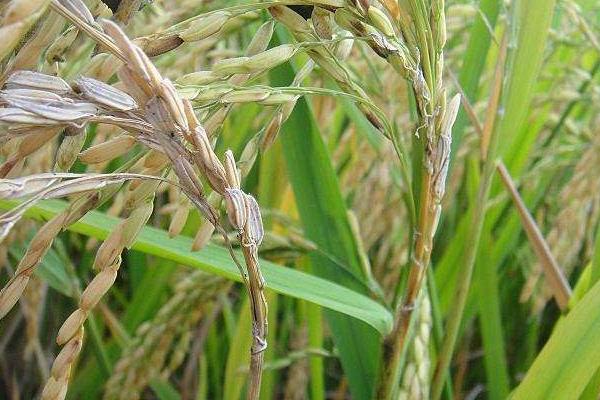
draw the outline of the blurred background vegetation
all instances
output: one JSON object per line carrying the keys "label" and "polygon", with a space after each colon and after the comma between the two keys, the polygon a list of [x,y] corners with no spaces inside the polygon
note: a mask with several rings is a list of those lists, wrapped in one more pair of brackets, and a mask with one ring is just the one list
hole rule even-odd
{"label": "blurred background vegetation", "polygon": [[[512,391],[515,398],[597,399],[600,389],[600,316],[598,279],[600,275],[600,5],[597,1],[497,0],[463,1],[447,0],[444,83],[448,94],[462,93],[462,104],[454,127],[450,170],[428,271],[404,356],[397,399],[430,398],[437,365],[444,399],[505,399]],[[307,90],[295,105],[273,144],[255,157],[260,135],[277,117],[277,108],[251,102],[230,105],[221,124],[215,108],[199,108],[204,122],[215,119],[215,150],[219,156],[231,148],[245,176],[242,187],[260,203],[266,234],[260,252],[267,285],[269,332],[261,392],[261,399],[373,399],[386,352],[384,337],[391,331],[396,300],[405,289],[413,233],[405,198],[410,190],[391,143],[372,126],[352,97],[342,95],[335,81],[317,67],[299,85],[324,91]],[[84,346],[71,377],[67,399],[238,399],[245,396],[250,344],[250,310],[245,290],[218,234],[198,253],[189,249],[206,222],[175,186],[159,185],[153,214],[134,248],[125,251],[117,281],[87,320]],[[95,251],[127,207],[122,191],[54,240],[17,306],[0,323],[0,399],[32,399],[38,397],[59,349],[55,342],[56,330],[77,306],[78,297],[92,277]],[[260,26],[272,17],[262,8],[232,16],[220,31],[202,40],[184,43],[152,59],[163,75],[175,82],[179,91],[198,100],[211,89],[187,84],[182,76],[208,69],[220,60],[243,55]],[[355,81],[385,115],[414,159],[405,162],[419,166],[415,99],[409,84],[376,55],[365,40],[356,40],[343,62]],[[94,42],[48,8],[21,44],[41,31],[50,38],[37,50],[34,69],[70,80],[88,72],[90,60],[96,53]],[[149,36],[206,12],[260,2],[225,0],[155,0],[134,13],[125,30],[131,38]],[[62,209],[65,203],[53,201],[36,205],[0,246],[0,282],[7,282],[40,224]],[[526,233],[532,229],[495,171],[488,196],[481,197],[486,129],[493,129],[498,140],[495,160],[502,161],[544,239]],[[250,80],[251,85],[289,86],[309,56],[301,51],[292,60]],[[53,170],[57,143],[30,154],[9,176],[13,177]],[[71,172],[115,172],[140,155],[142,145],[133,145],[111,161],[92,163],[78,159]],[[571,289],[566,307],[556,305],[556,287],[549,281],[544,243]],[[107,141],[119,129],[90,124],[83,148]],[[271,46],[294,41],[284,26],[277,22]],[[478,204],[485,212],[479,241],[470,234]],[[96,0],[85,1],[94,16],[110,17],[111,12]],[[457,325],[456,345],[443,345],[451,320]],[[316,11],[306,4],[300,12],[314,24]],[[472,276],[466,276],[469,250],[475,254]],[[15,147],[3,146],[1,158],[8,161]],[[465,306],[456,303],[461,290],[467,294]],[[10,55],[0,65],[0,72],[10,67]],[[452,359],[448,366],[439,363],[442,354]]]}

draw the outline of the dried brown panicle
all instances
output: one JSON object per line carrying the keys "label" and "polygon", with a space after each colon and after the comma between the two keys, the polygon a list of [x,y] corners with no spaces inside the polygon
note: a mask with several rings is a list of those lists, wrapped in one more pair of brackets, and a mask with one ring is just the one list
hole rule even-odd
{"label": "dried brown panicle", "polygon": [[[239,191],[238,201],[227,204],[230,215],[240,233],[246,267],[239,266],[253,303],[253,337],[251,379],[251,390],[258,394],[262,367],[262,353],[266,346],[266,303],[262,292],[264,283],[258,262],[258,248],[264,234],[258,205],[253,197],[240,191],[239,173],[231,154],[227,154],[225,165],[218,158],[206,133],[194,114],[188,101],[181,98],[170,81],[162,76],[143,51],[127,37],[115,23],[106,20],[99,26],[82,2],[74,0],[52,1],[53,8],[126,62],[117,71],[126,88],[126,92],[90,78],[80,78],[72,87],[60,78],[22,70],[11,76],[0,95],[0,123],[10,124],[7,135],[16,136],[29,126],[44,127],[48,133],[30,135],[18,153],[18,157],[24,157],[65,128],[81,128],[92,122],[113,125],[122,129],[128,134],[87,150],[80,157],[85,162],[104,162],[114,157],[136,141],[166,156],[183,192],[213,226],[222,231],[216,210],[207,202],[202,184],[195,171],[200,170],[214,191],[225,197],[230,191]],[[119,265],[121,251],[132,244],[133,240],[152,212],[152,201],[141,195],[145,188],[140,185],[140,195],[133,196],[143,202],[105,240],[96,254],[95,267],[99,271],[83,294],[78,308],[65,322],[59,332],[57,341],[69,347],[70,342],[83,335],[81,327],[87,315],[114,282]],[[128,178],[95,177],[68,179],[60,175],[58,183],[35,194],[36,199],[60,196],[75,192],[98,190],[111,183],[119,183]],[[40,246],[31,248],[34,259],[26,270],[28,274],[66,222],[68,214],[60,214],[43,232]],[[21,270],[4,290],[1,298],[4,312],[11,308],[27,282],[28,275]],[[48,383],[45,398],[59,398],[65,395],[69,368],[59,366]],[[272,57],[257,55],[255,59],[250,58],[249,70],[273,64]],[[279,63],[295,52],[293,48],[283,47],[271,51]],[[8,173],[17,159],[4,165],[0,171]],[[150,193],[155,191],[157,183],[147,185]],[[247,219],[235,217],[246,213]],[[69,354],[75,354],[79,351],[71,350]]]}

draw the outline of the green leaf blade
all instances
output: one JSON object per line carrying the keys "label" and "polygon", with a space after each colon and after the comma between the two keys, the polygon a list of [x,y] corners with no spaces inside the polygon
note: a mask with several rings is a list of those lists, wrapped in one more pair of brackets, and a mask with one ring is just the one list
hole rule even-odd
{"label": "green leaf blade", "polygon": [[[304,98],[300,98],[289,118],[283,126],[280,135],[288,173],[305,234],[312,241],[322,250],[344,264],[352,274],[365,280],[360,264],[358,249],[351,231],[344,202],[336,174],[327,147],[324,142],[308,103]],[[353,399],[372,399],[375,389],[381,357],[380,335],[374,330],[363,322],[351,319],[329,308],[324,314],[331,330],[350,389]],[[348,277],[332,260],[314,251],[310,256],[312,273],[328,280],[334,281],[359,293],[367,294],[366,286]],[[294,79],[295,73],[292,65],[286,64],[271,71],[270,78],[274,86],[287,86]],[[280,31],[280,36],[286,35]]]}
{"label": "green leaf blade", "polygon": [[[362,320],[383,334],[390,332],[392,325],[392,317],[388,310],[378,303],[350,289],[318,277],[278,265],[261,259],[261,266],[267,283],[267,287],[281,294],[302,299]],[[132,248],[141,252],[200,269],[236,281],[240,281],[239,272],[226,249],[210,244],[200,252],[191,252],[192,238],[179,236],[174,238],[169,238],[168,233],[163,230],[147,226],[141,230]],[[116,227],[120,219],[92,210],[78,222],[69,227],[71,231],[102,240]],[[67,202],[56,200],[47,200],[38,203],[27,212],[27,216],[40,220],[47,220],[66,208]],[[15,205],[15,202],[0,201],[0,209],[8,209]]]}
{"label": "green leaf blade", "polygon": [[554,399],[558,400],[577,399],[584,389],[600,365],[600,341],[597,340],[600,329],[600,283],[596,283],[593,287],[573,309],[569,314],[556,325],[554,332],[529,370],[524,379],[513,393],[512,400],[521,400]]}

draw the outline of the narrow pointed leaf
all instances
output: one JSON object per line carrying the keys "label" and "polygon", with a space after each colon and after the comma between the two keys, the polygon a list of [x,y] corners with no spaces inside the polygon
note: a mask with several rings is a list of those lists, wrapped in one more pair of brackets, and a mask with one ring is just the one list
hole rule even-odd
{"label": "narrow pointed leaf", "polygon": [[[383,334],[391,331],[392,317],[388,310],[369,298],[335,283],[295,270],[283,267],[261,259],[261,265],[268,288],[282,294],[303,299],[363,321]],[[209,244],[202,252],[191,252],[192,239],[187,237],[169,238],[167,231],[147,226],[142,228],[132,249],[185,265],[201,269],[233,280],[240,281],[239,271],[231,259],[228,251],[224,248]],[[99,239],[105,239],[121,220],[93,210],[75,224],[70,227],[71,231]],[[27,211],[26,215],[39,220],[46,220],[64,210],[67,203],[57,200],[47,200],[38,203]],[[15,206],[16,202],[1,200],[0,209],[9,209]]]}

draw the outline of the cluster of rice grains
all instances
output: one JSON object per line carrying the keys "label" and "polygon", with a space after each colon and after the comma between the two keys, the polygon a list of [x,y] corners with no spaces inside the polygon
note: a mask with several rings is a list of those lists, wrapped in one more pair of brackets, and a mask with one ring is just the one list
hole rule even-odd
{"label": "cluster of rice grains", "polygon": [[[0,168],[4,177],[14,174],[18,163],[64,131],[65,137],[57,157],[57,171],[68,170],[82,147],[87,123],[98,123],[121,128],[127,135],[116,136],[81,153],[81,161],[93,164],[111,160],[129,150],[136,140],[152,150],[143,159],[143,172],[159,173],[170,167],[178,181],[177,186],[202,213],[210,224],[222,231],[217,210],[207,201],[204,189],[196,171],[200,171],[214,191],[224,198],[230,221],[238,233],[245,260],[245,268],[235,259],[250,294],[254,321],[251,372],[251,387],[259,388],[262,364],[262,354],[266,346],[266,304],[262,292],[264,284],[259,265],[257,252],[263,236],[260,212],[256,200],[240,189],[240,176],[232,152],[227,152],[224,163],[219,160],[204,129],[196,117],[189,101],[181,98],[169,80],[163,78],[144,52],[128,38],[116,24],[106,20],[99,26],[83,3],[76,1],[54,1],[53,8],[112,52],[116,58],[100,60],[104,78],[108,78],[114,69],[127,88],[126,92],[91,78],[81,77],[71,85],[59,77],[30,71],[16,70],[7,76],[0,97],[0,122],[7,127],[2,140],[18,142],[18,147]],[[52,367],[49,379],[42,393],[43,400],[65,398],[71,368],[81,348],[84,334],[83,325],[89,313],[114,283],[121,261],[121,251],[131,246],[153,212],[154,192],[164,179],[142,174],[75,174],[45,173],[2,181],[0,188],[4,199],[28,197],[27,201],[2,216],[2,237],[6,236],[23,214],[36,200],[79,194],[67,209],[50,220],[34,236],[14,275],[0,293],[0,310],[3,317],[19,299],[37,265],[51,246],[58,233],[114,195],[124,181],[135,179],[124,201],[129,214],[110,234],[98,249],[94,265],[97,274],[80,296],[79,306],[63,324],[58,333],[57,343],[63,346]],[[181,229],[173,226],[172,231],[176,232]]]}
{"label": "cluster of rice grains", "polygon": [[199,319],[203,317],[214,304],[217,296],[224,289],[231,286],[224,279],[209,275],[200,271],[190,274],[177,283],[175,287],[175,295],[164,304],[153,319],[142,324],[128,343],[115,367],[112,375],[107,383],[103,399],[112,400],[120,399],[129,400],[140,398],[143,391],[152,380],[159,378],[167,378],[183,361],[189,348],[192,331]]}

